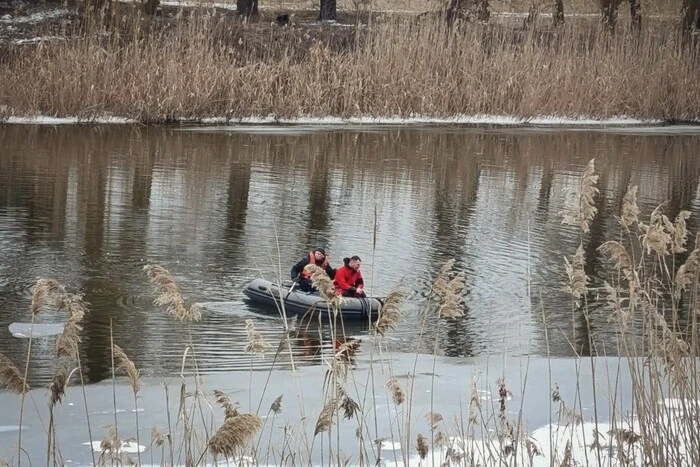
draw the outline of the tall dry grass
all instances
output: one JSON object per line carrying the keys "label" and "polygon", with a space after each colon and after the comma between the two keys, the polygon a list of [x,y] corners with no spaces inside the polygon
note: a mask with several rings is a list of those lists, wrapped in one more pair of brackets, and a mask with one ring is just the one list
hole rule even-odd
{"label": "tall dry grass", "polygon": [[613,37],[596,18],[575,19],[555,30],[523,30],[501,25],[462,25],[451,29],[439,18],[408,19],[389,16],[367,28],[313,26],[278,28],[258,24],[242,25],[227,17],[207,12],[195,12],[167,25],[149,29],[128,16],[106,35],[90,32],[72,40],[49,42],[8,55],[0,72],[0,100],[6,107],[5,113],[90,117],[111,114],[148,122],[211,117],[282,116],[383,116],[480,114],[539,115],[608,117],[622,115],[653,119],[682,120],[700,116],[699,66],[695,49],[682,47],[672,20],[648,20],[639,36],[622,25]]}

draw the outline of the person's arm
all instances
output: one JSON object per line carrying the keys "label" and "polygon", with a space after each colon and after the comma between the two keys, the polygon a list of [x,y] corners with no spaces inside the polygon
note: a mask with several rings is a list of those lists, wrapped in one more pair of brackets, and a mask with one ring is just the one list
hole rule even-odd
{"label": "person's arm", "polygon": [[330,279],[334,279],[336,275],[337,271],[337,270],[331,267],[330,264],[328,264],[325,270]]}
{"label": "person's arm", "polygon": [[308,258],[305,258],[300,261],[295,265],[292,267],[291,272],[291,279],[293,280],[297,278],[303,269],[308,263]]}
{"label": "person's arm", "polygon": [[355,293],[359,292],[362,296],[363,295],[365,294],[364,289],[364,282],[363,277],[361,273],[359,273],[357,278],[355,282],[356,289],[354,293]]}

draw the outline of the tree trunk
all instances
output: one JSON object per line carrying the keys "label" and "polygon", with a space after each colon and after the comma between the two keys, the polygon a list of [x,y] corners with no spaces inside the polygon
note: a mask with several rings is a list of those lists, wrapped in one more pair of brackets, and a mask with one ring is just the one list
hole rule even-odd
{"label": "tree trunk", "polygon": [[237,10],[239,16],[248,17],[253,16],[251,15],[257,14],[257,0],[237,0],[236,6]]}
{"label": "tree trunk", "polygon": [[694,31],[700,31],[700,0],[683,0],[682,13],[682,18],[681,22],[683,31],[685,35],[691,34]]}
{"label": "tree trunk", "polygon": [[480,21],[484,22],[488,22],[490,18],[490,9],[489,0],[479,0],[477,7],[477,16]]}
{"label": "tree trunk", "polygon": [[641,30],[642,22],[641,4],[641,0],[629,0],[630,4],[630,8],[631,24],[632,28],[635,32],[639,32]]}
{"label": "tree trunk", "polygon": [[555,7],[553,13],[553,23],[555,27],[560,25],[565,22],[564,9],[563,0],[555,0]]}
{"label": "tree trunk", "polygon": [[321,0],[320,3],[319,20],[336,20],[337,16],[336,4],[336,0]]}
{"label": "tree trunk", "polygon": [[148,15],[151,16],[155,15],[157,12],[158,7],[160,3],[160,0],[144,0],[143,3],[144,12]]}
{"label": "tree trunk", "polygon": [[601,0],[600,5],[601,5],[601,9],[603,24],[612,32],[614,32],[618,15],[618,11],[621,1],[622,0]]}

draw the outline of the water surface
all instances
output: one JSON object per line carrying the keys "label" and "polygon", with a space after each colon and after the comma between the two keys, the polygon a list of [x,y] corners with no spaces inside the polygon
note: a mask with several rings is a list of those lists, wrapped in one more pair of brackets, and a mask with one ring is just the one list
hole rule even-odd
{"label": "water surface", "polygon": [[[91,312],[84,322],[82,353],[90,382],[109,377],[109,334],[148,376],[177,373],[189,331],[152,304],[152,290],[140,269],[146,264],[158,262],[173,273],[189,301],[205,303],[202,322],[191,328],[200,368],[205,372],[268,367],[273,359],[251,359],[245,352],[245,320],[250,318],[270,341],[272,354],[284,331],[276,313],[262,313],[245,302],[241,288],[256,276],[288,278],[289,268],[313,246],[324,245],[337,266],[344,256],[360,254],[371,293],[383,296],[400,283],[409,292],[402,323],[388,336],[389,347],[402,351],[438,352],[444,356],[617,354],[616,328],[608,322],[609,312],[597,308],[591,317],[593,349],[582,314],[575,312],[563,289],[566,279],[563,256],[573,254],[581,239],[579,230],[561,224],[565,188],[575,187],[586,163],[595,157],[601,192],[597,205],[599,212],[584,243],[594,292],[609,275],[596,246],[621,234],[616,216],[627,187],[639,184],[640,206],[645,215],[663,201],[670,218],[683,208],[691,211],[690,229],[697,228],[700,133],[692,128],[585,130],[422,128],[243,127],[210,129],[7,125],[0,127],[0,349],[18,364],[23,361],[28,340],[14,337],[7,326],[15,322],[29,323],[30,288],[39,277],[54,277],[89,301]],[[423,326],[424,297],[438,268],[452,257],[467,276],[464,317],[453,322],[430,320]],[[47,381],[52,373],[54,339],[43,337],[34,342],[31,381]],[[296,364],[318,364],[318,331],[313,326],[297,340],[294,349]],[[347,325],[348,334],[366,338],[367,324]],[[39,316],[40,322],[63,322],[66,316],[47,313]],[[274,365],[289,367],[289,355],[280,355]]]}

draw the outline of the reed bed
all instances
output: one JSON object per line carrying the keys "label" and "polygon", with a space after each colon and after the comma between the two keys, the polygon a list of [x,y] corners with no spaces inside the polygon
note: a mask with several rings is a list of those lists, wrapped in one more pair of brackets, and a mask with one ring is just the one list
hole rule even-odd
{"label": "reed bed", "polygon": [[464,23],[449,27],[439,15],[414,18],[380,15],[368,26],[349,27],[308,24],[285,28],[259,23],[242,24],[233,17],[203,9],[190,12],[177,19],[143,21],[128,15],[104,29],[87,28],[72,38],[6,51],[0,71],[0,101],[4,106],[3,114],[73,116],[88,119],[111,114],[149,123],[218,117],[234,119],[253,116],[299,117],[304,116],[448,116],[476,114],[605,118],[619,116],[672,121],[697,119],[700,115],[700,81],[696,45],[683,43],[673,20],[649,19],[638,34],[621,21],[614,36],[595,18],[573,18],[561,27],[524,28],[496,22],[485,24]]}

